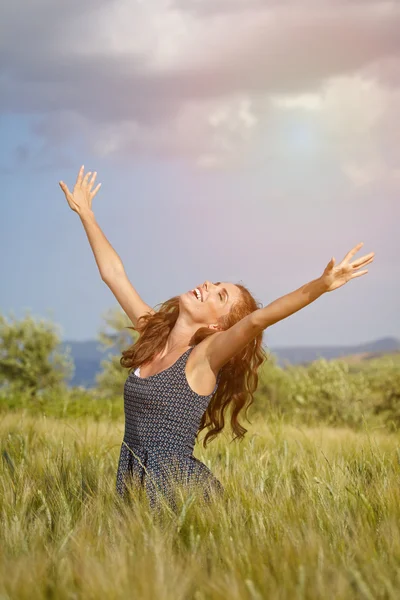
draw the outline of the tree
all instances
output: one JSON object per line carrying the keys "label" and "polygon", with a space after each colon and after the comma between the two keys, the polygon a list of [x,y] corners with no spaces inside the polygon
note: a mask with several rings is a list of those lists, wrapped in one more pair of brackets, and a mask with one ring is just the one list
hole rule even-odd
{"label": "tree", "polygon": [[56,389],[65,386],[65,380],[72,379],[75,367],[68,347],[63,353],[59,351],[60,338],[57,326],[53,322],[42,320],[34,320],[28,313],[23,319],[17,320],[12,313],[9,323],[3,315],[0,315],[0,389],[15,392],[24,392],[34,398],[43,391],[51,388]]}

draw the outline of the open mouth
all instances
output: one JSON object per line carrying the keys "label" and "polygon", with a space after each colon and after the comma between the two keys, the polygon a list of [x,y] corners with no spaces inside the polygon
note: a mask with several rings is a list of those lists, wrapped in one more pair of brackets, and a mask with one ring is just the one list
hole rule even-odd
{"label": "open mouth", "polygon": [[196,288],[190,292],[195,296],[197,300],[201,302],[203,301],[201,293],[199,289],[200,288]]}

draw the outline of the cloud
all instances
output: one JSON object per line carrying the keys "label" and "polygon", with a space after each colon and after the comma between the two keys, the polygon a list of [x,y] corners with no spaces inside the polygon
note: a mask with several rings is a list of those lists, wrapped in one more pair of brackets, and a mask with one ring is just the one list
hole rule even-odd
{"label": "cloud", "polygon": [[[34,132],[48,147],[59,146],[79,135],[96,154],[113,156],[138,155],[186,159],[203,168],[234,166],[254,155],[260,145],[268,154],[309,150],[326,151],[342,165],[343,173],[356,185],[364,185],[395,170],[392,159],[398,148],[393,126],[400,85],[400,6],[394,2],[310,1],[263,2],[256,0],[174,0],[94,2],[35,0],[28,4],[19,0],[4,6],[0,31],[0,113],[35,114]],[[288,125],[291,116],[297,120],[294,126]],[[260,139],[267,132],[269,140]]]}
{"label": "cloud", "polygon": [[304,96],[291,96],[275,97],[274,104],[288,111],[295,110],[298,106],[304,111],[314,112],[314,120],[318,124],[321,137],[332,151],[332,160],[340,165],[344,173],[356,187],[367,186],[377,181],[398,182],[400,137],[399,128],[395,126],[400,98],[400,89],[395,90],[382,86],[366,73],[358,75],[338,77],[328,81],[319,94]]}
{"label": "cloud", "polygon": [[[175,7],[206,19],[212,18],[216,15],[225,15],[234,13],[238,13],[242,14],[247,12],[264,11],[282,7],[295,9],[299,7],[299,2],[295,0],[175,0],[171,4]],[[357,3],[352,0],[335,0],[336,7],[344,8],[347,6],[357,6],[365,8],[378,7],[385,9],[387,5],[395,4],[386,0],[359,0]],[[332,0],[302,0],[301,5],[301,11],[319,9],[323,8],[330,9],[333,3]]]}

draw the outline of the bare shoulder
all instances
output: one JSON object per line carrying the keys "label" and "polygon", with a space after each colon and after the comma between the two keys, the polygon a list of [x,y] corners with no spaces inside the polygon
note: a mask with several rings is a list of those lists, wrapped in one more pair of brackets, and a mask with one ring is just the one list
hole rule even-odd
{"label": "bare shoulder", "polygon": [[213,372],[209,359],[209,354],[208,350],[212,339],[222,334],[220,332],[216,332],[203,340],[193,349],[188,360],[188,365],[190,362],[192,369],[198,369],[204,371],[211,370],[216,377],[218,374],[218,372]]}
{"label": "bare shoulder", "polygon": [[207,349],[211,338],[220,333],[216,333],[208,337],[197,345],[190,354],[186,366],[186,377],[189,385],[193,391],[200,395],[208,395],[212,393],[215,386],[218,373],[214,373],[210,365],[208,358]]}

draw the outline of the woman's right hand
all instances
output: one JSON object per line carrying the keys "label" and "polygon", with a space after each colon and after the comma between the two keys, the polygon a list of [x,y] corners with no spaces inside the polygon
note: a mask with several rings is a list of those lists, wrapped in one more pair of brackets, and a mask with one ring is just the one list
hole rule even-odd
{"label": "woman's right hand", "polygon": [[93,199],[102,184],[100,182],[92,192],[92,188],[96,178],[97,172],[94,172],[92,177],[89,182],[89,177],[93,172],[88,172],[84,177],[84,166],[82,165],[78,174],[76,182],[72,194],[66,184],[62,181],[58,182],[65,195],[70,208],[79,215],[88,210],[92,210],[91,206]]}

